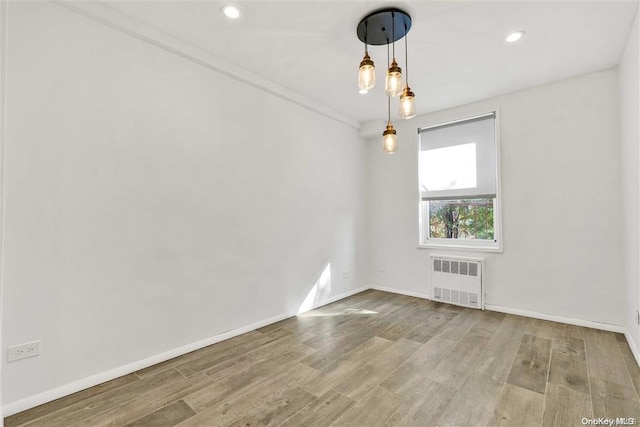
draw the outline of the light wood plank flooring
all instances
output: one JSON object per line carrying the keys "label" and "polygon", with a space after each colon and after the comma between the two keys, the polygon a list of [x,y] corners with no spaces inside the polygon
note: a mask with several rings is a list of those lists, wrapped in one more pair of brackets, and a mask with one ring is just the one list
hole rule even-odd
{"label": "light wood plank flooring", "polygon": [[472,425],[539,426],[580,426],[582,418],[640,418],[640,371],[622,335],[568,325],[503,314],[466,309],[415,298],[376,291],[366,291],[352,297],[205,348],[6,418],[5,426],[245,426],[461,426]]}

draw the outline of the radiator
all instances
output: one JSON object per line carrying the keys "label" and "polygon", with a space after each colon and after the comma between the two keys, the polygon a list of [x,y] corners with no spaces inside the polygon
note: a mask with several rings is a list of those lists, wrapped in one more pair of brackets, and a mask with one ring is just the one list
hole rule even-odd
{"label": "radiator", "polygon": [[484,260],[479,258],[471,258],[431,255],[430,260],[431,292],[432,299],[436,301],[449,303],[466,307],[484,309],[483,286],[483,279],[482,281]]}

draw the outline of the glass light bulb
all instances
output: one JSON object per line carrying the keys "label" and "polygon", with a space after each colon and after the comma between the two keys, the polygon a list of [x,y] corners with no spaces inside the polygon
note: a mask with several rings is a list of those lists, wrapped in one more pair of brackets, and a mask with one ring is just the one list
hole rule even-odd
{"label": "glass light bulb", "polygon": [[404,89],[400,98],[400,117],[404,119],[410,119],[416,116],[415,101],[415,96],[408,86],[404,88]]}
{"label": "glass light bulb", "polygon": [[385,93],[388,95],[386,96],[395,97],[399,96],[402,92],[402,74],[401,69],[398,65],[394,60],[387,71],[385,85]]}
{"label": "glass light bulb", "polygon": [[360,63],[358,79],[358,84],[360,91],[367,91],[371,89],[375,86],[375,68],[374,63],[366,52],[365,55],[361,63]]}
{"label": "glass light bulb", "polygon": [[391,123],[388,123],[386,129],[383,133],[383,151],[388,154],[394,154],[398,149],[398,144],[397,139],[396,132]]}

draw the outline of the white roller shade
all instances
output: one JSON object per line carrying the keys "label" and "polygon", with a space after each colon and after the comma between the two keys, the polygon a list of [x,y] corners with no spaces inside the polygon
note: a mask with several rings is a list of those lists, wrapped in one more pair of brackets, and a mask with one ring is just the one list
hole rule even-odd
{"label": "white roller shade", "polygon": [[496,197],[496,152],[495,129],[495,113],[491,114],[449,124],[427,128],[419,130],[420,138],[420,152],[419,167],[420,191],[422,200],[487,197]]}

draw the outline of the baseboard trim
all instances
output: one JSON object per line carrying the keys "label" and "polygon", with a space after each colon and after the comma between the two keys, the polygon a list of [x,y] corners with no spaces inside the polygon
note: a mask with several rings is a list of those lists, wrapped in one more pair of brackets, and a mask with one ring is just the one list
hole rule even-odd
{"label": "baseboard trim", "polygon": [[[625,334],[633,351],[636,345],[631,345],[632,342],[627,330],[622,326],[592,321],[564,317],[524,310],[518,309],[513,309],[496,305],[485,304],[486,310],[499,312],[544,320],[551,321],[596,329]],[[404,295],[426,299],[431,299],[430,295],[381,286],[372,285],[368,288],[376,290]],[[634,356],[638,358],[638,352],[635,348]]]}
{"label": "baseboard trim", "polygon": [[[134,372],[179,356],[277,322],[300,313],[281,313],[279,315],[232,330],[192,343],[104,372],[16,401],[0,406],[0,414],[6,417],[54,400]],[[484,307],[488,310],[586,327],[625,334],[627,340],[636,360],[640,366],[640,356],[637,348],[628,331],[621,326],[551,315],[518,309],[514,309],[493,305],[487,305]],[[430,295],[381,286],[370,285],[358,288],[314,303],[309,311],[370,289],[431,300]]]}
{"label": "baseboard trim", "polygon": [[403,295],[420,298],[425,299],[431,299],[430,295],[411,291],[407,291],[394,288],[385,287],[383,286],[372,285],[368,287],[370,289],[393,293]]}
{"label": "baseboard trim", "polygon": [[[564,317],[517,309],[512,309],[500,306],[488,304],[484,306],[486,310],[518,315],[526,317],[563,323],[579,326],[619,333],[623,333],[627,341],[637,363],[640,367],[640,353],[628,330],[621,326],[604,323]],[[416,292],[400,290],[395,288],[391,288],[382,286],[370,285],[370,289],[393,293],[426,299],[431,299],[429,295]]]}
{"label": "baseboard trim", "polygon": [[631,336],[630,332],[626,329],[625,328],[624,334],[628,344],[635,359],[639,366],[640,366],[640,352],[634,341]]}
{"label": "baseboard trim", "polygon": [[[288,312],[232,330],[149,357],[126,365],[93,375],[89,377],[16,401],[3,405],[0,409],[0,413],[6,417],[32,408],[40,405],[114,379],[182,355],[254,330],[299,314]],[[365,286],[314,303],[310,309],[312,310],[367,290],[370,288]]]}
{"label": "baseboard trim", "polygon": [[[495,305],[486,304],[485,309],[487,310],[523,316],[526,317],[552,321],[597,329],[602,330],[621,333],[625,333],[626,329],[621,326],[604,323],[589,321],[546,314],[530,311],[517,309],[513,309]],[[404,295],[426,299],[431,299],[430,295],[381,286],[372,285],[368,288],[376,290]]]}
{"label": "baseboard trim", "polygon": [[613,332],[621,333],[625,334],[625,328],[622,326],[599,322],[578,319],[565,317],[519,309],[515,309],[489,304],[485,304],[485,309],[493,311],[516,315],[567,324]]}
{"label": "baseboard trim", "polygon": [[3,405],[2,411],[6,417],[54,400],[134,372],[170,359],[237,336],[290,317],[290,313],[283,313],[276,316],[232,330],[192,343],[116,368],[58,387],[37,394],[26,398]]}

